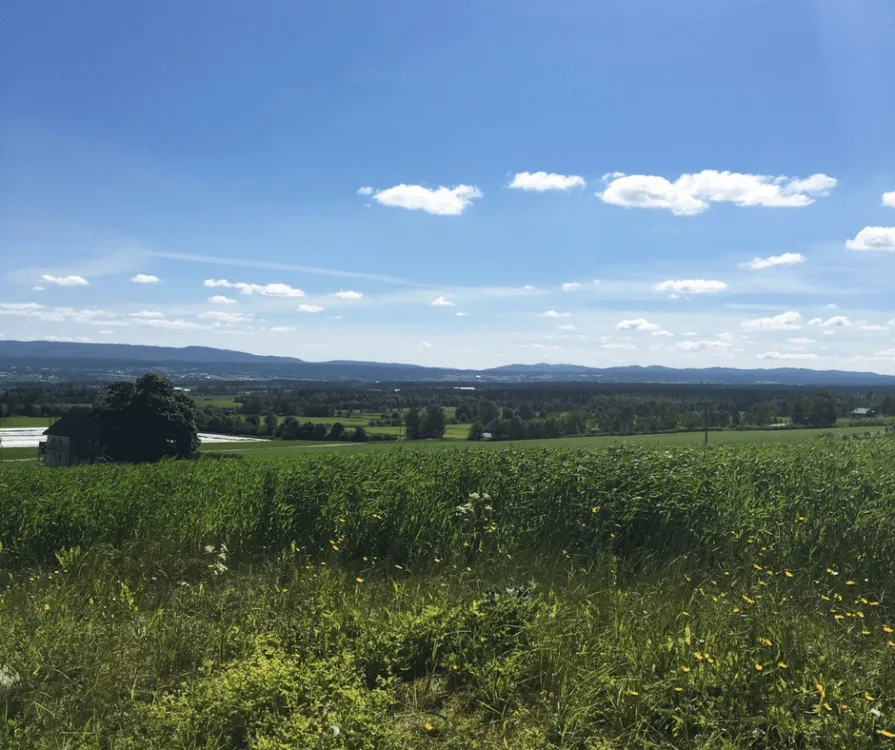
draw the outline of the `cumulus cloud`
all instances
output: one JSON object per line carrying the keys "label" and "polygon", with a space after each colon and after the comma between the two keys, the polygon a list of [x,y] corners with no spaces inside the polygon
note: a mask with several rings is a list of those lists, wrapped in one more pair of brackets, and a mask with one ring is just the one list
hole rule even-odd
{"label": "cumulus cloud", "polygon": [[455,305],[444,296],[439,296],[430,304],[433,306],[453,306]]}
{"label": "cumulus cloud", "polygon": [[237,300],[223,295],[215,295],[208,298],[208,301],[214,304],[218,304],[227,305],[237,304]]}
{"label": "cumulus cloud", "polygon": [[624,320],[616,324],[615,328],[621,330],[652,331],[657,331],[662,329],[658,324],[652,323],[643,318],[638,318],[636,319]]}
{"label": "cumulus cloud", "polygon": [[577,175],[565,175],[541,171],[533,173],[525,172],[515,174],[509,188],[540,192],[556,190],[566,191],[575,187],[583,187],[587,184],[582,177]]}
{"label": "cumulus cloud", "polygon": [[793,338],[788,338],[787,341],[792,344],[799,345],[805,345],[815,343],[817,339],[802,337],[795,337]]}
{"label": "cumulus cloud", "polygon": [[129,316],[134,318],[153,319],[160,319],[165,317],[163,312],[158,311],[142,310],[134,313],[130,313]]}
{"label": "cumulus cloud", "polygon": [[24,313],[37,311],[46,308],[42,304],[30,302],[31,303],[0,303],[0,313],[13,314],[24,314]]}
{"label": "cumulus cloud", "polygon": [[436,189],[431,189],[418,185],[411,185],[401,184],[390,188],[376,192],[373,196],[374,200],[385,206],[404,208],[410,210],[421,210],[431,214],[440,215],[460,215],[470,205],[472,200],[483,197],[481,191],[476,187],[462,184],[452,188],[440,186]]}
{"label": "cumulus cloud", "polygon": [[147,274],[141,274],[134,275],[130,280],[131,282],[141,284],[149,284],[158,283],[160,280],[158,276]]}
{"label": "cumulus cloud", "polygon": [[617,172],[603,177],[607,185],[604,191],[596,194],[603,202],[628,207],[669,209],[674,215],[693,215],[707,210],[712,202],[729,202],[739,206],[800,207],[813,203],[816,196],[826,195],[836,184],[836,179],[822,174],[816,174],[804,179],[735,173],[727,171],[705,170],[698,173],[681,175],[674,183],[663,177],[646,175],[626,175]]}
{"label": "cumulus cloud", "polygon": [[272,332],[279,333],[293,332],[297,329],[291,326],[274,326],[267,329]]}
{"label": "cumulus cloud", "polygon": [[371,186],[362,186],[357,190],[357,194],[363,196],[369,196],[373,194],[374,190]]}
{"label": "cumulus cloud", "polygon": [[814,318],[809,321],[809,325],[817,325],[826,328],[846,328],[851,327],[855,324],[846,316],[835,316],[828,319]]}
{"label": "cumulus cloud", "polygon": [[433,344],[430,343],[426,341],[421,341],[418,346],[421,348],[429,349],[433,348]]}
{"label": "cumulus cloud", "polygon": [[571,292],[576,291],[581,289],[583,285],[578,282],[569,282],[561,284],[561,290],[565,292]]}
{"label": "cumulus cloud", "polygon": [[704,293],[717,293],[729,287],[725,282],[714,280],[690,279],[688,280],[670,280],[655,284],[652,288],[656,291],[699,294]]}
{"label": "cumulus cloud", "polygon": [[136,322],[141,325],[154,328],[170,330],[209,330],[211,326],[180,319],[138,319]]}
{"label": "cumulus cloud", "polygon": [[756,354],[756,358],[763,360],[817,360],[819,355],[811,353],[783,353],[772,351]]}
{"label": "cumulus cloud", "polygon": [[298,306],[297,310],[302,312],[311,313],[319,313],[325,310],[324,306],[309,304],[302,304]]}
{"label": "cumulus cloud", "polygon": [[211,311],[206,311],[198,314],[198,318],[224,322],[232,323],[241,322],[246,322],[250,320],[251,315],[237,312]]}
{"label": "cumulus cloud", "polygon": [[804,263],[807,259],[801,253],[784,253],[777,256],[770,256],[766,258],[756,257],[741,266],[755,270],[761,270],[777,266],[792,265]]}
{"label": "cumulus cloud", "polygon": [[544,313],[544,317],[553,318],[562,318],[571,317],[571,313],[565,312],[559,312],[555,310],[548,310]]}
{"label": "cumulus cloud", "polygon": [[364,294],[361,292],[350,290],[341,290],[331,295],[334,297],[339,299],[343,299],[356,300],[363,298]]}
{"label": "cumulus cloud", "polygon": [[638,347],[636,345],[627,343],[616,343],[612,342],[601,344],[602,348],[609,350],[634,351],[638,350]]}
{"label": "cumulus cloud", "polygon": [[726,341],[715,341],[707,340],[705,341],[683,341],[678,343],[676,348],[686,351],[691,351],[726,350],[732,345]]}
{"label": "cumulus cloud", "polygon": [[286,297],[301,297],[305,296],[304,291],[283,283],[269,283],[264,285],[244,282],[230,282],[225,279],[216,280],[214,279],[206,279],[203,283],[204,287],[213,288],[221,287],[228,288],[233,288],[239,290],[242,294],[250,296],[257,293],[263,296]]}
{"label": "cumulus cloud", "polygon": [[568,331],[575,330],[576,330],[576,326],[573,324],[565,324],[557,326],[558,330]]}
{"label": "cumulus cloud", "polygon": [[882,195],[882,205],[891,207],[895,208],[895,191],[890,191],[892,192],[887,192]]}
{"label": "cumulus cloud", "polygon": [[758,318],[744,321],[740,324],[744,330],[793,330],[800,329],[802,318],[799,312],[793,311],[788,311],[772,317]]}
{"label": "cumulus cloud", "polygon": [[78,275],[56,276],[48,274],[43,274],[40,279],[45,282],[68,287],[88,285],[89,283],[86,279]]}
{"label": "cumulus cloud", "polygon": [[666,330],[656,330],[651,332],[651,336],[663,336],[667,337],[674,336],[674,334]]}
{"label": "cumulus cloud", "polygon": [[846,249],[866,251],[895,251],[895,227],[868,226],[859,231],[854,239],[846,240]]}

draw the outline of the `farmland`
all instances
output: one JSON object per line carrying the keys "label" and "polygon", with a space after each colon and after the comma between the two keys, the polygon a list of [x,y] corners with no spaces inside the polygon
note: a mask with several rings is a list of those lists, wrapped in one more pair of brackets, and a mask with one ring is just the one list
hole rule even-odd
{"label": "farmland", "polygon": [[576,450],[503,445],[481,450],[304,453],[279,461],[225,459],[52,470],[9,463],[0,471],[0,731],[6,747],[223,748],[444,748],[877,747],[895,733],[895,566],[890,552],[895,541],[895,444],[888,438],[665,449],[632,445]]}

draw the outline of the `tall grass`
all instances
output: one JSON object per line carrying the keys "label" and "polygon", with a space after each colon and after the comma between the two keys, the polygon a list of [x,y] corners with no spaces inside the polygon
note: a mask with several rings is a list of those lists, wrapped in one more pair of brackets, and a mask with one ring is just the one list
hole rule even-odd
{"label": "tall grass", "polygon": [[630,448],[566,453],[523,449],[321,456],[288,462],[203,461],[71,469],[4,468],[0,479],[0,747],[193,748],[447,748],[874,747],[895,738],[895,616],[888,599],[895,590],[895,444],[879,440],[669,451]]}

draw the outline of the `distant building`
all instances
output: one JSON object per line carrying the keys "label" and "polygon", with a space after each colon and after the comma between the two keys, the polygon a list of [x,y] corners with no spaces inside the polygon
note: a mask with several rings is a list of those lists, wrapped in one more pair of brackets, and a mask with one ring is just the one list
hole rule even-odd
{"label": "distant building", "polygon": [[100,438],[100,425],[95,413],[88,409],[73,409],[59,419],[43,433],[47,438],[44,449],[44,464],[50,466],[69,466],[94,463],[103,457],[103,448]]}
{"label": "distant building", "polygon": [[871,408],[864,407],[856,408],[850,412],[850,416],[855,417],[872,417],[876,416],[876,412]]}

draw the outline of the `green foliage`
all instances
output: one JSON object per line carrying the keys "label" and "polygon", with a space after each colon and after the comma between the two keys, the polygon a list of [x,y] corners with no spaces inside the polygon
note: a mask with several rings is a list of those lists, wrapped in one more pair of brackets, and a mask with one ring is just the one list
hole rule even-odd
{"label": "green foliage", "polygon": [[196,454],[198,446],[194,404],[184,393],[175,390],[172,382],[153,373],[149,373],[137,379],[135,383],[121,382],[110,385],[98,411],[102,433],[102,440],[109,455],[118,461],[153,462],[166,457],[188,458]]}
{"label": "green foliage", "polygon": [[0,747],[20,750],[67,747],[168,750],[280,750],[306,748],[485,750],[590,750],[614,748],[872,748],[885,746],[895,726],[895,611],[888,602],[895,590],[895,445],[889,437],[804,444],[674,451],[631,448],[584,452],[504,449],[321,456],[279,463],[214,461],[80,467],[63,473],[19,466],[0,468]]}

